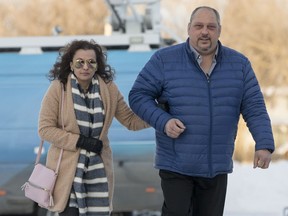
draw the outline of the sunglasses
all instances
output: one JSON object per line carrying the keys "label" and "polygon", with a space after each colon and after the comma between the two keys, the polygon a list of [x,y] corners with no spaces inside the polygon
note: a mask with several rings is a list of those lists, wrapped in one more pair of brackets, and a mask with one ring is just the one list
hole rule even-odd
{"label": "sunglasses", "polygon": [[92,59],[86,60],[80,59],[76,59],[73,64],[75,68],[79,69],[84,67],[85,63],[87,63],[87,66],[92,69],[96,69],[97,67],[97,63],[96,61]]}

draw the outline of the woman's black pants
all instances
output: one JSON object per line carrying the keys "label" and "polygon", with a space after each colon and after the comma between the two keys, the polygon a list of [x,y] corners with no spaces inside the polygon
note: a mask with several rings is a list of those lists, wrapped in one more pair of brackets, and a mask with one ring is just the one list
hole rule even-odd
{"label": "woman's black pants", "polygon": [[68,199],[67,205],[64,210],[63,212],[59,213],[59,216],[79,216],[79,209],[74,207],[69,207],[69,201]]}

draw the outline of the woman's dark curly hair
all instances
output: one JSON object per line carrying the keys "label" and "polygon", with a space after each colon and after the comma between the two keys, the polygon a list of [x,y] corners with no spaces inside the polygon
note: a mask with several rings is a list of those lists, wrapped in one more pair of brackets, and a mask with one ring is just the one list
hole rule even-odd
{"label": "woman's dark curly hair", "polygon": [[59,50],[59,54],[55,63],[52,68],[48,74],[48,78],[50,81],[58,79],[62,83],[66,86],[67,80],[70,73],[72,73],[70,66],[70,61],[71,63],[75,54],[79,49],[88,50],[94,50],[96,55],[96,59],[98,66],[97,70],[94,76],[97,74],[107,83],[113,80],[115,72],[110,65],[107,64],[107,54],[103,52],[102,47],[93,40],[88,41],[84,40],[75,40],[69,43],[64,47]]}

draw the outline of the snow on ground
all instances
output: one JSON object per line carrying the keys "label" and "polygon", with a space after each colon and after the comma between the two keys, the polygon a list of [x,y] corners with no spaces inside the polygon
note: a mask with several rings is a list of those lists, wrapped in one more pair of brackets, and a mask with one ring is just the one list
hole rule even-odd
{"label": "snow on ground", "polygon": [[[276,161],[271,163],[269,168],[265,170],[257,168],[258,169],[253,169],[252,163],[248,164],[244,164],[234,163],[234,169],[233,173],[228,175],[228,186],[224,216],[284,216],[284,207],[288,207],[288,161]],[[288,208],[287,210],[287,216],[288,216]]]}
{"label": "snow on ground", "polygon": [[[264,170],[259,168],[253,169],[252,163],[246,164],[234,163],[234,169],[233,173],[228,175],[228,185],[224,215],[224,216],[288,216],[288,161],[282,161],[272,162],[269,168]],[[149,214],[135,212],[134,216],[160,216],[161,212],[149,212]],[[284,215],[284,208],[287,207],[286,215]]]}
{"label": "snow on ground", "polygon": [[[228,185],[224,215],[224,216],[288,216],[288,161],[282,161],[272,162],[269,168],[264,170],[259,168],[253,169],[252,163],[246,164],[234,163],[234,169],[233,173],[228,175]],[[149,214],[135,212],[134,216],[160,216],[161,212],[149,212]],[[286,215],[284,215],[284,208],[287,207]]]}

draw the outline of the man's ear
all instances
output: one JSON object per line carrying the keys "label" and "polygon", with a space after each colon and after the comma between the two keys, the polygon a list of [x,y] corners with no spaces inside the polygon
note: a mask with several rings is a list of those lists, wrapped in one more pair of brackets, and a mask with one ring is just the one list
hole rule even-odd
{"label": "man's ear", "polygon": [[222,27],[223,26],[219,25],[219,37],[221,35]]}
{"label": "man's ear", "polygon": [[189,22],[187,26],[187,31],[188,33],[191,25],[191,22]]}

